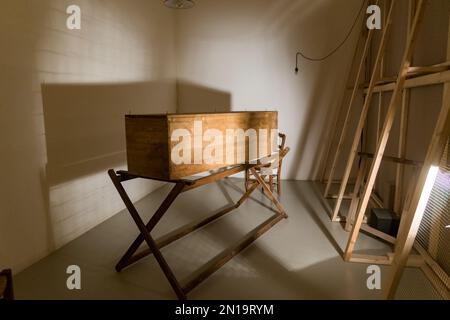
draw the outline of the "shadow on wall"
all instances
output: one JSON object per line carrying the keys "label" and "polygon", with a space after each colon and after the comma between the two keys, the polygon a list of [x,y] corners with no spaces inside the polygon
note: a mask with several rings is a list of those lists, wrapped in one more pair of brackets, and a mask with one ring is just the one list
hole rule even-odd
{"label": "shadow on wall", "polygon": [[219,112],[227,112],[231,111],[231,93],[210,88],[185,81],[177,81],[178,108],[177,111],[181,113]]}
{"label": "shadow on wall", "polygon": [[[173,112],[173,105],[161,105],[161,101],[167,101],[166,97],[171,95],[173,90],[173,83],[166,83],[142,82],[140,83],[108,84],[43,84],[42,88],[48,161],[47,166],[47,178],[49,185],[54,185],[93,173],[125,165],[126,161],[124,115],[129,114],[168,113]],[[229,93],[189,83],[178,82],[179,112],[197,112],[226,111],[230,110],[231,97]]]}
{"label": "shadow on wall", "polygon": [[[174,81],[155,82],[99,83],[42,84],[42,93],[47,153],[47,162],[45,171],[41,172],[41,180],[42,194],[48,214],[48,242],[51,248],[57,248],[87,231],[91,228],[123,209],[123,205],[109,180],[106,171],[111,168],[126,169],[126,144],[124,118],[125,114],[149,114],[172,113],[177,109],[177,88]],[[205,107],[204,111],[213,110],[206,107],[214,105],[226,106],[230,100],[229,95],[219,91],[190,84],[182,87],[183,94],[193,106]],[[139,179],[128,184],[127,189],[133,201],[137,201],[162,185],[153,181]]]}

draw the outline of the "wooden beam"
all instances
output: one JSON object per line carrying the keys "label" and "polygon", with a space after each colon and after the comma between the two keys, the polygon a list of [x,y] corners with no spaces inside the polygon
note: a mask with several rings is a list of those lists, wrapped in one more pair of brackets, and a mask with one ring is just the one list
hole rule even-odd
{"label": "wooden beam", "polygon": [[[409,89],[411,88],[427,86],[441,84],[446,82],[450,82],[450,70],[445,70],[447,71],[438,72],[416,77],[415,78],[407,79],[405,82],[404,88]],[[387,83],[381,84],[374,87],[374,92],[384,92],[393,91],[395,87],[395,81],[388,81]],[[365,89],[364,92],[367,93],[369,89]]]}
{"label": "wooden beam", "polygon": [[[201,228],[215,221],[226,214],[236,209],[236,204],[228,207],[205,219],[202,219],[181,227],[165,235],[160,238],[155,240],[158,249],[161,249],[175,241],[180,239],[192,232]],[[118,270],[121,270],[131,265],[145,257],[152,254],[152,251],[148,248],[147,248],[133,255],[120,263]]]}
{"label": "wooden beam", "polygon": [[[410,94],[410,89],[405,89],[403,93],[401,110],[400,131],[398,145],[398,159],[401,159],[410,162],[410,160],[405,160],[407,139],[408,125],[409,114]],[[395,187],[394,206],[394,210],[398,215],[401,211],[401,206],[403,193],[404,173],[404,167],[403,163],[398,163],[396,170]]]}
{"label": "wooden beam", "polygon": [[[398,158],[404,159],[406,155],[406,150],[408,127],[409,112],[410,98],[410,89],[406,89],[403,91],[401,111],[400,128],[398,143],[397,154]],[[396,167],[395,185],[394,198],[394,212],[398,215],[401,211],[401,206],[403,193],[404,173],[404,167],[402,164],[398,163]],[[406,39],[408,38],[412,24],[415,10],[414,5],[414,1],[408,1],[408,19],[407,24]],[[420,73],[425,71],[419,67],[410,67],[408,70],[408,74],[416,72]],[[413,56],[410,61],[413,62]]]}
{"label": "wooden beam", "polygon": [[450,61],[447,61],[442,63],[429,66],[420,66],[410,67],[408,71],[408,76],[419,75],[419,74],[430,73],[442,72],[448,70],[450,67]]}
{"label": "wooden beam", "polygon": [[[396,157],[383,155],[382,160],[385,161],[392,162],[400,164],[414,166],[419,167],[423,165],[423,162],[411,160],[403,158]],[[374,157],[374,153],[360,152],[357,154],[362,157],[367,158],[373,159]]]}
{"label": "wooden beam", "polygon": [[[337,138],[337,133],[340,116],[344,113],[345,108],[346,104],[345,105],[346,92],[344,92],[340,105],[339,112],[337,112],[331,132],[332,134],[329,140],[328,145],[326,149],[326,153],[323,159],[322,168],[321,182],[324,183],[326,179],[325,177],[328,163],[332,146]],[[368,32],[366,27],[366,23],[363,18],[362,28],[361,31],[352,60],[349,73],[346,87],[348,87],[351,80],[352,72],[352,66],[356,64],[357,57],[360,50],[360,47],[364,39],[368,37]],[[331,181],[330,179],[327,180]]]}
{"label": "wooden beam", "polygon": [[183,287],[183,292],[187,294],[213,273],[221,267],[227,262],[251,244],[276,224],[285,217],[281,214],[276,214],[261,224],[255,229],[236,244],[230,248],[224,251],[204,266],[195,275],[191,276]]}
{"label": "wooden beam", "polygon": [[[356,77],[354,86],[349,103],[343,124],[342,130],[341,130],[335,154],[334,154],[330,170],[328,177],[328,181],[325,188],[324,195],[326,198],[328,194],[331,186],[330,180],[331,182],[334,177],[335,172],[337,165],[339,156],[343,150],[345,137],[349,128],[351,111],[355,102],[358,90],[360,86],[361,80],[363,73],[364,66],[366,58],[370,50],[370,46],[374,33],[373,29],[369,31],[365,43],[362,56],[359,65]],[[379,0],[375,2],[378,4]]]}
{"label": "wooden beam", "polygon": [[366,224],[362,224],[361,226],[361,230],[365,231],[388,242],[392,244],[395,244],[396,242],[396,238],[390,235],[376,229]]}
{"label": "wooden beam", "polygon": [[352,168],[354,160],[357,154],[360,141],[361,134],[364,127],[371,101],[380,64],[381,60],[385,53],[385,49],[390,29],[391,29],[393,9],[397,0],[392,0],[391,2],[386,24],[384,28],[374,67],[369,87],[369,91],[367,92],[356,131],[354,137],[351,149],[342,181],[339,192],[339,197],[337,200],[331,217],[333,222],[337,218],[342,202],[342,198],[345,192]]}
{"label": "wooden beam", "polygon": [[424,264],[421,268],[422,271],[433,286],[443,299],[448,300],[450,300],[450,292],[447,288],[440,280],[437,276],[436,274],[428,264]]}
{"label": "wooden beam", "polygon": [[354,218],[359,200],[359,195],[360,189],[364,181],[365,174],[366,170],[367,162],[365,159],[362,159],[358,173],[356,182],[354,188],[352,198],[352,202],[351,202],[347,216],[345,227],[345,231],[350,231],[354,220]]}
{"label": "wooden beam", "polygon": [[[358,254],[354,254],[348,262],[359,263],[371,264],[384,265],[392,265],[392,255],[388,253],[387,255],[376,255]],[[423,265],[424,261],[422,257],[417,255],[411,255],[406,263],[410,267],[420,267]]]}
{"label": "wooden beam", "polygon": [[446,272],[441,267],[430,255],[427,250],[424,249],[420,244],[416,242],[414,245],[414,247],[419,253],[423,258],[425,262],[436,275],[439,279],[441,283],[445,285],[447,290],[450,290],[450,278]]}
{"label": "wooden beam", "polygon": [[361,226],[362,222],[374,185],[388,140],[398,106],[401,101],[402,93],[406,77],[407,71],[410,66],[411,59],[415,45],[418,32],[424,13],[427,0],[419,0],[418,2],[413,24],[410,33],[408,37],[408,41],[400,67],[399,75],[388,108],[380,140],[377,146],[365,187],[357,210],[356,219],[348,241],[344,256],[345,260],[349,260],[352,254]]}
{"label": "wooden beam", "polygon": [[[328,199],[337,199],[338,197],[338,195],[329,195],[325,198]],[[344,194],[343,199],[347,200],[351,200],[352,199],[352,195],[345,195]]]}

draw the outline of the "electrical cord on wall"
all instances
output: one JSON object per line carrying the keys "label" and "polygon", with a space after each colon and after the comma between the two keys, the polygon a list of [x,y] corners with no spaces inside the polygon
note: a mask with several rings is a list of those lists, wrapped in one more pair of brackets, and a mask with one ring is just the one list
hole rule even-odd
{"label": "electrical cord on wall", "polygon": [[340,44],[329,53],[322,57],[318,58],[309,57],[300,51],[299,50],[296,54],[296,64],[295,73],[297,74],[299,70],[298,67],[298,57],[300,56],[306,60],[317,62],[326,60],[328,58],[338,51],[345,43],[349,38],[353,31],[362,13],[367,1],[363,0],[361,7],[349,31],[346,36]]}

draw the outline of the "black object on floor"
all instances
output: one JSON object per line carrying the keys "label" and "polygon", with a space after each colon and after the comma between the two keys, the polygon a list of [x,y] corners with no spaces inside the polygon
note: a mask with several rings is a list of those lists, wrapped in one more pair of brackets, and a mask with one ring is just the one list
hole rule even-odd
{"label": "black object on floor", "polygon": [[371,214],[368,221],[369,226],[394,237],[396,237],[398,232],[399,225],[400,219],[392,210],[388,209],[376,208],[371,209]]}

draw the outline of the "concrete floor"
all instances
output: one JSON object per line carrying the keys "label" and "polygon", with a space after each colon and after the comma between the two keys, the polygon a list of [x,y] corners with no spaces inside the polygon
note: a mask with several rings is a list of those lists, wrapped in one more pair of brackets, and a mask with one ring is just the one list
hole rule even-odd
{"label": "concrete floor", "polygon": [[[345,246],[348,235],[339,223],[331,223],[328,217],[329,204],[322,200],[319,186],[312,182],[284,181],[281,199],[290,218],[283,220],[190,293],[189,299],[381,299],[382,293],[378,290],[367,290],[367,265],[344,262],[339,254]],[[114,270],[115,264],[137,235],[137,229],[127,212],[123,211],[14,277],[17,299],[174,299],[175,295],[153,257],[146,258],[119,273]],[[258,189],[240,208],[202,229],[170,245],[161,251],[181,282],[197,269],[272,215],[273,211],[266,207],[269,203]],[[231,198],[237,200],[242,193],[243,183],[238,179],[229,179],[184,193],[179,197],[153,233],[154,238],[196,219],[207,216],[228,204]],[[420,269],[407,269],[398,292],[398,298],[421,299],[432,299],[438,297]],[[164,186],[136,204],[146,222],[170,189],[170,186]],[[357,245],[358,253],[382,253],[390,249],[387,245],[366,235],[361,235]],[[66,267],[74,264],[80,266],[82,271],[81,290],[69,291],[66,286]],[[382,267],[382,280],[384,284],[389,267]]]}

